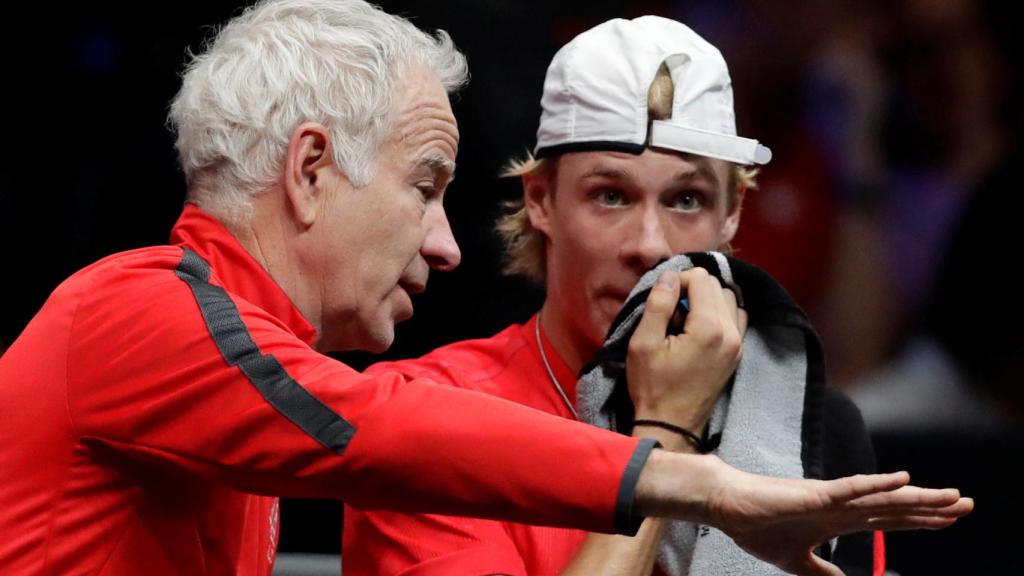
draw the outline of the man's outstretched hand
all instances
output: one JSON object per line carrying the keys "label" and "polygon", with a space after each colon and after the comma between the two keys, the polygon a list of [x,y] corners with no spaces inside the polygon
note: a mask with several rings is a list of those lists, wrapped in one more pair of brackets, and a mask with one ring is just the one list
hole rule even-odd
{"label": "man's outstretched hand", "polygon": [[973,509],[973,500],[961,497],[956,489],[927,489],[908,485],[910,479],[907,473],[860,475],[830,481],[774,478],[742,472],[716,457],[677,454],[655,451],[641,476],[638,486],[637,504],[642,513],[704,523],[719,528],[749,553],[789,572],[803,576],[842,576],[840,568],[812,554],[815,548],[839,535],[868,530],[940,529],[950,525]]}

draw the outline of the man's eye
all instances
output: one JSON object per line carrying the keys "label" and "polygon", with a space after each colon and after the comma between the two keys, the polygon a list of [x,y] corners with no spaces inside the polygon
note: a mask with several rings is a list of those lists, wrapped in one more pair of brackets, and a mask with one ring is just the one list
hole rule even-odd
{"label": "man's eye", "polygon": [[421,198],[424,202],[430,201],[438,195],[438,190],[434,185],[430,184],[422,184],[417,186],[417,190],[419,191]]}
{"label": "man's eye", "polygon": [[673,198],[670,204],[670,207],[676,210],[687,212],[691,212],[699,210],[703,204],[702,198],[698,194],[692,193],[684,193]]}
{"label": "man's eye", "polygon": [[625,203],[625,196],[621,190],[609,188],[598,189],[594,194],[594,198],[598,203],[609,206],[618,206]]}

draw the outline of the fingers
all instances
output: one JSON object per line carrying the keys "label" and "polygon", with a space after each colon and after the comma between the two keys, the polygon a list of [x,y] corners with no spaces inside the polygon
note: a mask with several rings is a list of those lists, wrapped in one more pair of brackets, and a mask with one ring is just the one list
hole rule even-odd
{"label": "fingers", "polygon": [[885,532],[923,529],[930,530],[938,530],[948,527],[957,521],[957,518],[941,518],[929,516],[903,516],[892,518],[876,518],[869,521],[869,529],[887,531]]}
{"label": "fingers", "polygon": [[723,288],[721,292],[724,309],[723,319],[728,319],[729,325],[723,326],[723,328],[729,331],[729,338],[734,338],[738,345],[737,354],[737,360],[742,357],[742,344],[745,334],[747,326],[747,318],[746,311],[739,307],[737,302],[736,295],[732,290]]}
{"label": "fingers", "polygon": [[663,272],[648,296],[644,313],[631,340],[631,346],[650,348],[661,344],[676,308],[681,292],[685,291],[690,303],[684,330],[688,334],[698,334],[715,339],[704,344],[715,347],[724,342],[731,348],[736,348],[738,353],[747,324],[746,312],[737,307],[735,294],[730,290],[722,288],[718,280],[702,268],[694,268],[681,273]]}
{"label": "fingers", "polygon": [[846,502],[872,495],[894,491],[908,484],[910,480],[909,474],[905,472],[897,472],[888,474],[858,475],[825,482],[825,490],[828,497],[834,501]]}
{"label": "fingers", "polygon": [[853,507],[857,515],[836,524],[839,533],[843,534],[873,529],[884,530],[941,529],[953,524],[957,519],[971,512],[975,506],[972,498],[959,498],[953,503],[945,506],[909,505],[898,505],[876,506],[869,509]]}
{"label": "fingers", "polygon": [[739,331],[739,335],[741,342],[744,338],[748,327],[748,315],[744,309],[741,308],[737,310],[737,326]]}
{"label": "fingers", "polygon": [[636,347],[650,349],[660,345],[665,338],[666,331],[679,299],[681,287],[681,281],[679,273],[671,271],[666,271],[659,276],[658,280],[652,288],[646,302],[644,313],[630,341],[630,348]]}
{"label": "fingers", "polygon": [[723,306],[723,300],[720,293],[721,289],[717,279],[713,277],[703,268],[694,268],[681,273],[681,279],[690,303],[689,312],[687,316],[684,331],[688,334],[702,333],[707,334],[720,334],[720,317]]}
{"label": "fingers", "polygon": [[908,515],[932,515],[950,517],[962,516],[972,511],[974,506],[973,498],[959,498],[950,505],[942,505],[941,501],[930,505],[886,505],[872,506],[868,508],[862,508],[854,507],[866,515],[893,514]]}
{"label": "fingers", "polygon": [[723,289],[722,293],[728,310],[732,312],[741,341],[745,334],[747,327],[747,315],[745,310],[739,307],[737,301],[735,293],[729,289]]}
{"label": "fingers", "polygon": [[867,512],[889,510],[905,510],[917,508],[940,508],[953,505],[961,499],[959,491],[955,489],[929,489],[912,486],[904,486],[895,490],[863,496],[847,502],[847,507]]}
{"label": "fingers", "polygon": [[967,498],[961,498],[956,502],[948,506],[940,507],[915,506],[894,508],[886,508],[883,513],[875,514],[876,515],[892,516],[903,515],[932,516],[936,517],[955,518],[961,517],[973,511],[974,505],[973,499]]}
{"label": "fingers", "polygon": [[686,337],[694,337],[701,346],[709,350],[719,350],[730,351],[737,362],[740,354],[743,332],[740,328],[739,316],[735,296],[731,290],[724,289],[716,278],[701,268],[695,268],[682,273],[683,285],[690,300],[690,311],[686,319],[684,330]]}
{"label": "fingers", "polygon": [[962,497],[955,503],[947,507],[932,511],[930,513],[942,516],[957,517],[963,516],[973,511],[975,507],[975,502],[973,498],[966,497]]}

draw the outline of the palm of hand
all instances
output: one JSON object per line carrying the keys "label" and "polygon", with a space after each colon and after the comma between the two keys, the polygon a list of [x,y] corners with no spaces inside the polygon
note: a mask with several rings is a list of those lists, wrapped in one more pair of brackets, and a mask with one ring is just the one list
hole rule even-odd
{"label": "palm of hand", "polygon": [[771,478],[749,474],[724,465],[723,480],[708,500],[710,523],[719,527],[747,552],[794,574],[813,576],[842,576],[842,570],[812,554],[816,547],[835,537],[853,532],[876,529],[944,528],[973,508],[973,502],[960,496],[956,490],[931,490],[908,486],[909,476],[904,473],[869,476],[858,476],[831,481]]}

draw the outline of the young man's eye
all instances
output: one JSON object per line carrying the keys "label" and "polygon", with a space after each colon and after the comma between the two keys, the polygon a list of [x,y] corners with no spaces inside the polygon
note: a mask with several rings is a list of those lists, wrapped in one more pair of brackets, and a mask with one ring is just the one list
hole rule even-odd
{"label": "young man's eye", "polygon": [[594,192],[594,198],[598,203],[609,206],[617,206],[625,203],[625,194],[620,190],[612,188],[602,188]]}
{"label": "young man's eye", "polygon": [[697,211],[702,207],[703,203],[702,197],[698,194],[694,193],[684,193],[676,196],[670,201],[669,206],[672,208],[680,211],[689,212]]}

